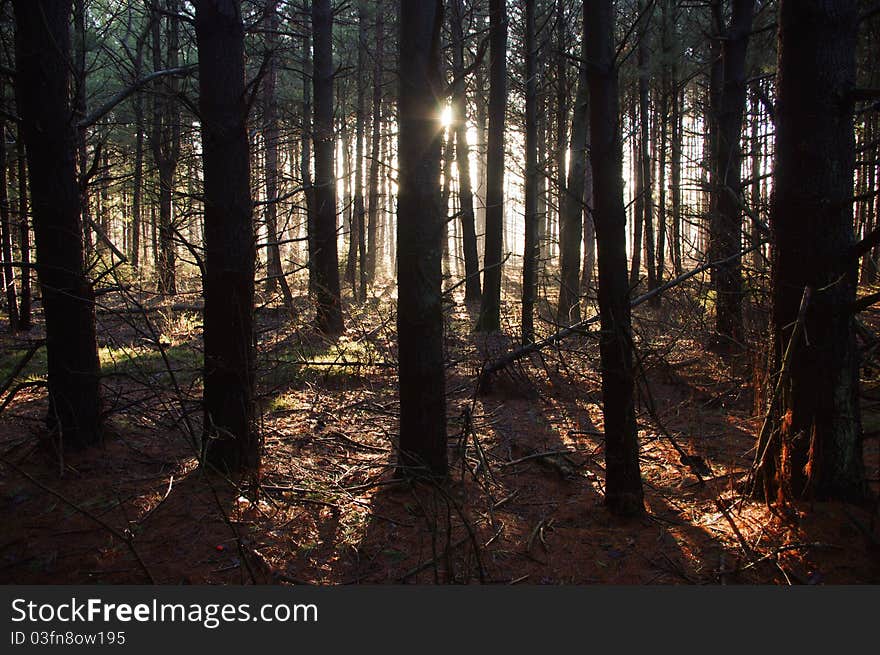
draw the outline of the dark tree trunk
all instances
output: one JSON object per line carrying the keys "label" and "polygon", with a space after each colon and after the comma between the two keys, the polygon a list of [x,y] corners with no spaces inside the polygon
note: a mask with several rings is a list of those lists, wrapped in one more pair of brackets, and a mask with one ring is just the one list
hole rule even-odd
{"label": "dark tree trunk", "polygon": [[507,91],[506,86],[506,63],[507,29],[506,4],[503,0],[490,0],[490,86],[488,110],[489,120],[487,151],[486,228],[484,262],[485,271],[481,306],[477,326],[478,331],[494,331],[500,329],[500,320],[504,203],[504,126]]}
{"label": "dark tree trunk", "polygon": [[648,29],[653,8],[645,9],[645,0],[639,0],[640,13],[648,12],[640,24],[639,42],[637,55],[639,71],[638,80],[639,130],[639,164],[641,168],[642,207],[644,214],[643,222],[644,238],[644,261],[647,271],[647,287],[649,292],[657,287],[657,281],[654,243],[652,161],[650,155],[650,138],[649,134],[650,116],[649,90],[650,74],[650,42]]}
{"label": "dark tree trunk", "polygon": [[358,17],[359,29],[358,36],[356,125],[355,152],[355,168],[353,222],[357,236],[358,259],[360,263],[357,295],[362,301],[366,299],[366,294],[368,275],[366,258],[365,209],[363,183],[363,173],[365,149],[366,94],[367,74],[367,27],[368,17],[366,5],[364,0],[360,0],[358,7]]}
{"label": "dark tree trunk", "polygon": [[293,306],[293,297],[283,271],[279,243],[280,239],[277,216],[279,168],[278,144],[280,135],[278,122],[276,89],[277,83],[277,65],[275,52],[278,46],[277,32],[278,28],[277,0],[270,0],[265,9],[266,40],[267,60],[262,90],[263,100],[263,137],[265,145],[265,159],[266,209],[265,218],[267,233],[267,272],[266,291],[270,293],[280,286],[285,306],[290,310]]}
{"label": "dark tree trunk", "polygon": [[301,116],[302,126],[300,160],[300,169],[301,183],[303,188],[306,208],[306,226],[309,284],[309,296],[317,296],[317,278],[315,248],[316,229],[315,224],[316,217],[315,194],[311,171],[312,114],[311,89],[312,85],[311,78],[308,73],[308,63],[311,57],[311,38],[307,32],[303,37],[301,46],[302,62],[302,109]]}
{"label": "dark tree trunk", "polygon": [[315,178],[314,201],[315,212],[314,227],[314,247],[317,305],[316,328],[327,335],[339,335],[344,329],[341,310],[336,221],[336,205],[335,138],[333,126],[333,93],[332,26],[333,18],[330,0],[315,0],[312,5],[312,23],[314,42],[313,62]]}
{"label": "dark tree trunk", "polygon": [[474,200],[470,170],[470,151],[467,140],[467,117],[466,86],[464,76],[464,36],[463,27],[464,13],[462,0],[453,0],[453,13],[452,24],[455,85],[453,92],[452,118],[456,142],[456,157],[458,173],[462,236],[465,268],[465,303],[478,303],[481,298],[481,287],[478,248],[475,223]]}
{"label": "dark tree trunk", "polygon": [[[556,96],[555,117],[556,124],[554,158],[556,182],[555,215],[555,224],[557,229],[561,229],[561,217],[566,200],[566,152],[567,148],[568,100],[569,93],[566,61],[568,50],[566,31],[565,0],[556,0],[555,15],[555,58],[554,65],[556,80],[555,92]],[[554,235],[554,222],[549,220],[547,233],[550,238],[550,253],[551,259],[559,241],[553,237],[561,238],[561,235]]]}
{"label": "dark tree trunk", "polygon": [[[741,250],[742,233],[741,132],[746,96],[745,68],[747,47],[752,24],[754,0],[734,0],[732,17],[722,45],[722,80],[719,110],[717,117],[717,143],[714,158],[712,222],[710,232],[710,261],[716,261],[729,258]],[[742,282],[741,259],[737,258],[714,269],[714,283],[716,294],[716,331],[727,347],[742,343],[743,320],[742,313]]]}
{"label": "dark tree trunk", "polygon": [[384,26],[382,1],[376,3],[375,12],[375,21],[376,49],[374,55],[371,135],[371,154],[369,171],[368,190],[369,199],[366,265],[368,281],[375,281],[378,256],[377,229],[380,199],[379,179],[382,108],[382,90],[384,47]]}
{"label": "dark tree trunk", "polygon": [[[158,172],[159,184],[158,249],[157,257],[158,269],[158,289],[161,294],[172,295],[177,293],[176,272],[176,250],[174,238],[173,211],[173,195],[176,171],[180,155],[180,119],[177,95],[179,84],[175,75],[158,80],[154,105],[151,145]],[[179,51],[177,18],[173,17],[177,10],[177,0],[167,0],[166,8],[170,15],[166,17],[167,27],[167,38],[165,63],[170,69],[178,66]],[[154,70],[161,70],[163,63],[161,44],[161,17],[157,10],[153,18],[153,60]]]}
{"label": "dark tree trunk", "polygon": [[[78,122],[87,115],[86,83],[86,30],[85,26],[86,6],[85,0],[74,0],[73,9],[74,49],[73,68],[74,72],[73,87],[73,110]],[[89,167],[86,138],[87,134],[87,127],[76,127],[76,133],[77,175],[80,186],[80,205],[82,214],[81,218],[86,256],[91,253],[93,247],[90,206],[88,187],[85,177]]]}
{"label": "dark tree trunk", "polygon": [[761,471],[767,492],[772,495],[860,500],[865,494],[859,400],[859,360],[851,308],[856,294],[857,261],[849,253],[854,240],[852,207],[854,152],[852,92],[855,84],[855,46],[859,2],[855,0],[782,0],[780,4],[776,123],[776,152],[771,220],[774,245],[772,292],[773,303],[772,318],[774,367],[778,371],[798,313],[799,303],[804,287],[813,289],[801,339],[795,344],[788,377],[776,413],[780,420]]}
{"label": "dark tree trunk", "polygon": [[589,19],[587,26],[588,61],[593,64],[589,70],[593,170],[595,205],[594,213],[598,250],[598,296],[601,326],[600,354],[601,362],[606,458],[606,504],[614,514],[631,515],[643,512],[643,499],[633,394],[634,387],[629,295],[626,266],[626,218],[623,199],[622,174],[622,146],[619,115],[617,71],[615,66],[614,21],[614,0],[586,0]]}
{"label": "dark tree trunk", "polygon": [[20,275],[21,284],[19,298],[19,329],[25,331],[30,330],[32,326],[31,281],[31,273],[30,262],[31,248],[30,229],[28,217],[28,190],[25,145],[21,129],[19,125],[16,139],[18,180],[18,240],[22,267]]}
{"label": "dark tree trunk", "polygon": [[48,364],[49,409],[47,420],[51,435],[64,447],[79,448],[100,442],[102,435],[102,423],[93,290],[84,273],[83,239],[76,172],[76,135],[70,120],[71,108],[68,95],[70,44],[69,24],[71,0],[17,0],[13,3],[16,21],[17,103],[28,160],[38,267],[45,321]]}
{"label": "dark tree trunk", "polygon": [[536,27],[534,2],[527,2],[526,7],[525,44],[525,112],[526,124],[525,147],[525,228],[523,262],[521,337],[523,346],[534,342],[534,308],[537,292],[537,269],[539,252],[537,239],[539,215],[537,198],[538,186],[537,149],[537,94],[536,61],[537,56],[535,38]]}
{"label": "dark tree trunk", "polygon": [[[566,325],[580,321],[580,308],[581,248],[583,233],[584,196],[589,120],[589,95],[586,63],[579,65],[578,86],[573,115],[571,134],[569,170],[560,218],[560,230],[561,276],[557,312],[557,322]],[[581,60],[586,62],[586,42],[582,41]],[[584,13],[583,20],[587,22],[588,16]]]}
{"label": "dark tree trunk", "polygon": [[682,113],[683,94],[679,90],[676,73],[673,72],[672,86],[674,90],[672,106],[672,116],[671,165],[672,239],[671,247],[673,264],[675,276],[683,274],[681,234],[682,216],[681,174],[682,147],[683,135]]}
{"label": "dark tree trunk", "polygon": [[400,415],[400,463],[404,473],[412,474],[419,470],[443,477],[447,471],[447,449],[441,281],[442,235],[445,218],[440,206],[440,149],[442,134],[438,124],[436,99],[440,85],[440,37],[443,3],[437,2],[403,2],[400,8],[399,161],[398,222],[398,315]]}
{"label": "dark tree trunk", "polygon": [[202,130],[205,204],[204,345],[204,399],[207,460],[219,469],[232,472],[257,471],[260,463],[260,442],[254,419],[254,330],[253,323],[255,244],[250,187],[250,163],[246,124],[246,104],[244,80],[244,33],[239,2],[235,0],[199,0],[196,4],[196,34],[199,57],[200,114]]}
{"label": "dark tree trunk", "polygon": [[[10,331],[14,332],[18,330],[19,322],[18,301],[16,291],[15,277],[13,267],[12,232],[7,183],[6,129],[4,122],[0,119],[0,243],[2,243],[2,255],[4,264],[2,270],[2,274]],[[0,85],[0,97],[4,96],[2,85]]]}
{"label": "dark tree trunk", "polygon": [[[631,140],[632,145],[631,149],[634,187],[633,218],[633,234],[631,268],[629,274],[629,286],[635,288],[640,280],[641,270],[644,215],[644,167],[642,163],[642,151],[640,143],[640,137],[633,128]],[[631,118],[633,127],[638,119],[637,94],[633,94],[631,110]]]}
{"label": "dark tree trunk", "polygon": [[[130,262],[134,270],[138,271],[140,267],[140,235],[142,227],[143,168],[144,148],[145,135],[144,130],[144,110],[142,93],[134,93],[133,108],[136,134],[135,138],[134,167],[133,175],[131,236],[129,252]],[[141,79],[143,65],[143,53],[149,28],[137,41],[134,65],[134,80]]]}

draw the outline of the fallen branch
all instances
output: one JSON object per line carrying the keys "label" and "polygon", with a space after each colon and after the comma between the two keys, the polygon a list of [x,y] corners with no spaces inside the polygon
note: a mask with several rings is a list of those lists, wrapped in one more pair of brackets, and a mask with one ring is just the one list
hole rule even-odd
{"label": "fallen branch", "polygon": [[[539,351],[548,346],[553,345],[572,334],[581,333],[584,329],[600,320],[600,315],[597,314],[560,330],[544,339],[524,346],[493,362],[484,366],[480,374],[480,387],[488,376],[505,368],[514,362],[532,353]],[[632,300],[629,307],[634,308],[676,286],[696,275],[711,268],[722,266],[743,256],[761,247],[766,242],[762,241],[727,258],[699,266]]]}

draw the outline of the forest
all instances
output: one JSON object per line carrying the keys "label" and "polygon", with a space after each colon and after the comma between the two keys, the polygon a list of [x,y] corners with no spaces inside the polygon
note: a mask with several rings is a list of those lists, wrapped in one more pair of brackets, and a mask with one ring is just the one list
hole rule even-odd
{"label": "forest", "polygon": [[880,2],[860,0],[0,0],[0,584],[177,584],[812,585],[880,583]]}

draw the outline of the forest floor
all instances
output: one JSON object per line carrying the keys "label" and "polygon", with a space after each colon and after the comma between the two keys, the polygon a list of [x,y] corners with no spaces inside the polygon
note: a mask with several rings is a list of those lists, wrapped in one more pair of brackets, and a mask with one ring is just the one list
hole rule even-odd
{"label": "forest floor", "polygon": [[[145,297],[116,302],[98,310],[108,429],[104,445],[59,459],[40,446],[47,403],[44,387],[19,385],[45,374],[45,350],[39,350],[11,388],[15,396],[0,412],[0,583],[323,584],[385,583],[614,584],[835,584],[880,582],[880,518],[877,506],[803,502],[782,514],[743,493],[761,420],[755,410],[753,367],[762,354],[752,351],[727,362],[711,352],[706,310],[692,289],[667,295],[659,308],[639,306],[635,322],[640,366],[637,407],[647,513],[633,520],[614,519],[603,506],[603,430],[596,331],[575,336],[496,375],[478,394],[475,383],[483,363],[517,347],[516,338],[472,334],[473,317],[465,306],[450,304],[447,314],[447,390],[451,476],[444,485],[406,484],[393,480],[397,406],[393,307],[388,291],[359,307],[349,307],[346,335],[329,345],[308,329],[294,330],[284,309],[273,307],[259,310],[259,387],[264,456],[260,479],[236,482],[198,468],[192,436],[200,432],[200,315],[196,307],[176,298],[177,310]],[[866,475],[874,482],[880,477],[880,382],[864,377]],[[28,347],[22,337],[0,337],[0,379],[5,379]],[[299,297],[296,324],[306,323],[313,310]]]}

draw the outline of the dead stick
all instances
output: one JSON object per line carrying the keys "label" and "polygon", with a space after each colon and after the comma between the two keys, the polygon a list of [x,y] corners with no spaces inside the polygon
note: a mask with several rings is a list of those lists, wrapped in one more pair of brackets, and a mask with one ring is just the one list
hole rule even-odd
{"label": "dead stick", "polygon": [[[540,350],[584,329],[600,320],[600,315],[596,315],[564,328],[544,339],[527,345],[512,352],[498,360],[485,366],[480,375],[481,379],[506,367],[512,363],[532,353]],[[751,252],[762,246],[764,241],[724,259],[702,265],[667,282],[659,287],[640,296],[631,301],[630,306],[633,308],[678,285],[690,278],[708,269],[726,264]]]}
{"label": "dead stick", "polygon": [[793,357],[795,348],[803,330],[806,314],[812,291],[808,285],[804,290],[795,324],[784,354],[777,382],[774,388],[759,435],[755,461],[749,476],[749,486],[751,487],[755,479],[756,473],[764,466],[765,458],[771,442],[771,429],[773,413],[783,388],[790,375],[790,364]]}
{"label": "dead stick", "polygon": [[131,537],[124,534],[98,517],[92,514],[64,496],[64,495],[41,482],[7,459],[3,458],[0,462],[6,465],[44,491],[54,496],[69,506],[93,521],[109,532],[118,539],[125,543],[128,548],[151,584],[155,585],[157,583],[134,547]]}

